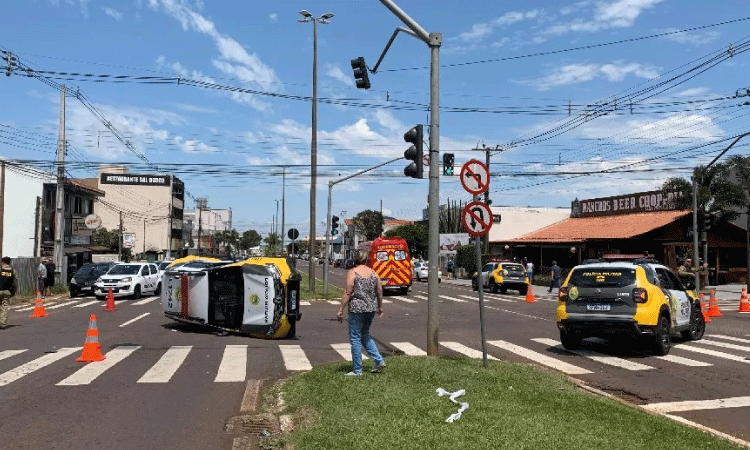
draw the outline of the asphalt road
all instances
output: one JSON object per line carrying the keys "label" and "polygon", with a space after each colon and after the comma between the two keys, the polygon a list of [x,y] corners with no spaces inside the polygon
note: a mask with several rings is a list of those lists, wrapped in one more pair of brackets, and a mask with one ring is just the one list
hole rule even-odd
{"label": "asphalt road", "polygon": [[[73,304],[64,299],[47,304],[48,318],[29,318],[31,310],[12,310],[9,322],[15,326],[0,332],[0,435],[5,449],[157,448],[230,449],[240,432],[225,432],[225,425],[240,414],[247,385],[256,380],[276,380],[300,369],[350,359],[346,325],[335,320],[337,305],[322,301],[303,306],[296,340],[270,341],[234,336],[219,336],[198,328],[179,325],[162,316],[159,300],[123,300],[112,313],[103,311],[104,302],[92,302],[92,298],[77,298]],[[746,441],[750,440],[750,384],[747,377],[750,352],[750,315],[735,314],[736,302],[721,304],[725,316],[708,324],[705,340],[687,344],[674,337],[675,346],[666,359],[633,349],[627,342],[613,344],[597,340],[585,341],[584,352],[567,352],[560,347],[555,322],[555,299],[542,288],[535,287],[536,303],[530,303],[512,291],[505,295],[486,293],[487,354],[498,359],[533,364],[563,373],[624,400],[681,417]],[[373,335],[384,354],[423,354],[426,347],[427,284],[416,281],[408,296],[386,295],[385,315],[374,324]],[[468,286],[442,282],[439,301],[441,354],[481,356],[477,294]],[[75,360],[80,355],[91,314],[96,314],[102,350],[109,358],[101,363],[80,363]],[[343,285],[345,270],[332,268],[330,282]],[[307,263],[300,261],[299,269],[305,271]]]}

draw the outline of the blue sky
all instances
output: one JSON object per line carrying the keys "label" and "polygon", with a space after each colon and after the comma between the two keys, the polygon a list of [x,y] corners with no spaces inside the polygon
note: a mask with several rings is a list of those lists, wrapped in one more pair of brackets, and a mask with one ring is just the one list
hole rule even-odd
{"label": "blue sky", "polygon": [[[362,55],[372,68],[395,29],[403,25],[380,1],[232,1],[128,0],[19,0],[0,4],[3,26],[0,50],[10,51],[27,67],[40,71],[80,93],[153,165],[171,168],[193,197],[207,197],[211,208],[233,208],[235,229],[268,233],[282,193],[281,165],[286,165],[286,225],[308,235],[313,24],[298,22],[302,8],[317,16],[335,13],[329,24],[318,25],[318,234],[324,233],[328,181],[403,155],[403,134],[416,123],[429,124],[429,51],[425,44],[402,33],[397,37],[366,92],[355,88],[349,60]],[[493,1],[435,2],[401,0],[396,3],[429,32],[442,32],[440,151],[456,153],[456,169],[473,156],[484,160],[482,145],[502,150],[492,154],[491,197],[495,206],[569,206],[573,200],[657,189],[669,176],[685,176],[694,164],[708,162],[729,144],[728,138],[750,130],[747,90],[749,20],[710,27],[706,26],[750,17],[750,10],[738,1],[637,0],[497,2]],[[11,77],[0,77],[0,155],[43,166],[55,159],[60,93],[45,83],[16,71]],[[419,219],[426,204],[429,182],[403,176],[404,159],[334,187],[333,213],[350,217],[365,209],[379,209],[399,219]],[[134,173],[154,172],[122,143],[74,96],[66,104],[69,175],[93,178],[99,163],[125,162]],[[242,92],[172,83],[94,82],[105,78],[62,75],[58,73],[168,77],[246,89]],[[456,177],[440,177],[440,200],[469,200]],[[741,141],[729,153],[746,153],[748,144]],[[666,33],[704,26],[685,33]]]}

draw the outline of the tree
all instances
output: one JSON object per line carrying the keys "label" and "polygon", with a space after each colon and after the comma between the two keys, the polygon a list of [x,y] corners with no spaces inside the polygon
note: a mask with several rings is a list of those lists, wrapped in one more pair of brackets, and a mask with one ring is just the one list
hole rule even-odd
{"label": "tree", "polygon": [[280,236],[274,233],[270,233],[267,237],[262,240],[267,244],[265,251],[265,256],[273,256],[277,254],[278,247],[280,246],[281,241]]}
{"label": "tree", "polygon": [[421,224],[409,224],[403,225],[388,231],[384,234],[389,237],[398,236],[404,239],[407,243],[412,257],[416,257],[418,255],[423,256],[427,256],[428,238],[428,234],[427,227]]}
{"label": "tree", "polygon": [[461,267],[465,269],[470,274],[478,270],[476,266],[476,260],[477,256],[476,251],[476,246],[474,242],[472,242],[467,245],[463,245],[457,249],[456,254],[455,261],[455,267]]}
{"label": "tree", "polygon": [[383,227],[383,221],[382,214],[378,211],[370,210],[366,210],[357,214],[352,220],[357,234],[365,237],[365,240],[369,241],[373,240],[382,235]]}
{"label": "tree", "polygon": [[461,221],[462,211],[466,204],[463,202],[453,202],[452,205],[449,199],[448,203],[448,207],[439,212],[439,233],[463,233],[464,231]]}
{"label": "tree", "polygon": [[[728,181],[726,174],[729,169],[727,163],[711,165],[707,170],[704,166],[698,166],[694,168],[693,175],[697,180],[697,207],[700,223],[705,215],[712,215],[719,221],[727,221],[735,219],[738,215],[736,208],[745,206],[745,195],[742,188]],[[661,190],[665,193],[676,192],[680,193],[675,199],[675,206],[679,209],[692,210],[692,181],[677,177],[670,178],[663,183]]]}
{"label": "tree", "polygon": [[109,231],[103,227],[98,229],[93,233],[92,238],[92,244],[94,245],[106,247],[112,250],[119,251],[119,234],[115,231]]}
{"label": "tree", "polygon": [[240,248],[247,251],[251,248],[258,246],[262,240],[262,238],[259,233],[255,230],[248,230],[243,232],[240,242]]}

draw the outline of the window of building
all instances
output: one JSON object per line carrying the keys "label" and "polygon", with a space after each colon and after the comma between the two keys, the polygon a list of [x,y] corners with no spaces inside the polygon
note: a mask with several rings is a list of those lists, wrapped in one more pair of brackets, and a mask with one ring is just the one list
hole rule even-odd
{"label": "window of building", "polygon": [[84,213],[83,206],[84,205],[83,200],[80,196],[75,196],[73,200],[73,213],[78,215],[82,215]]}

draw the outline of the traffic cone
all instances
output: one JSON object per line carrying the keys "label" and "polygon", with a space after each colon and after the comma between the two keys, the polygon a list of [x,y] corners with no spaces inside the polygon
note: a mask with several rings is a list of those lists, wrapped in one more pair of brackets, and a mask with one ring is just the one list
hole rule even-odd
{"label": "traffic cone", "polygon": [[709,306],[708,315],[711,317],[722,317],[723,315],[719,309],[718,306],[717,301],[715,297],[715,292],[716,291],[712,290],[710,291]]}
{"label": "traffic cone", "polygon": [[108,292],[107,298],[106,301],[107,301],[106,306],[103,311],[116,311],[117,309],[115,305],[113,293],[112,289],[110,288]]}
{"label": "traffic cone", "polygon": [[536,302],[536,300],[533,294],[533,291],[531,283],[528,283],[527,287],[527,291],[525,301],[527,303],[532,303]]}
{"label": "traffic cone", "polygon": [[41,297],[41,292],[37,291],[37,297],[36,295],[35,306],[33,312],[33,314],[29,317],[33,318],[46,317],[50,315],[46,313],[43,305],[43,301]]}
{"label": "traffic cone", "polygon": [[709,323],[712,321],[708,313],[708,309],[706,304],[704,300],[704,295],[703,293],[699,293],[699,301],[702,313],[704,320],[705,323]]}
{"label": "traffic cone", "polygon": [[76,361],[81,362],[92,362],[105,360],[106,356],[102,355],[98,335],[98,331],[96,323],[96,316],[92,314],[90,317],[89,327],[87,332],[82,354]]}
{"label": "traffic cone", "polygon": [[742,313],[750,312],[750,303],[748,300],[747,292],[745,287],[742,287],[742,289],[740,303],[738,310],[738,312],[744,312]]}

